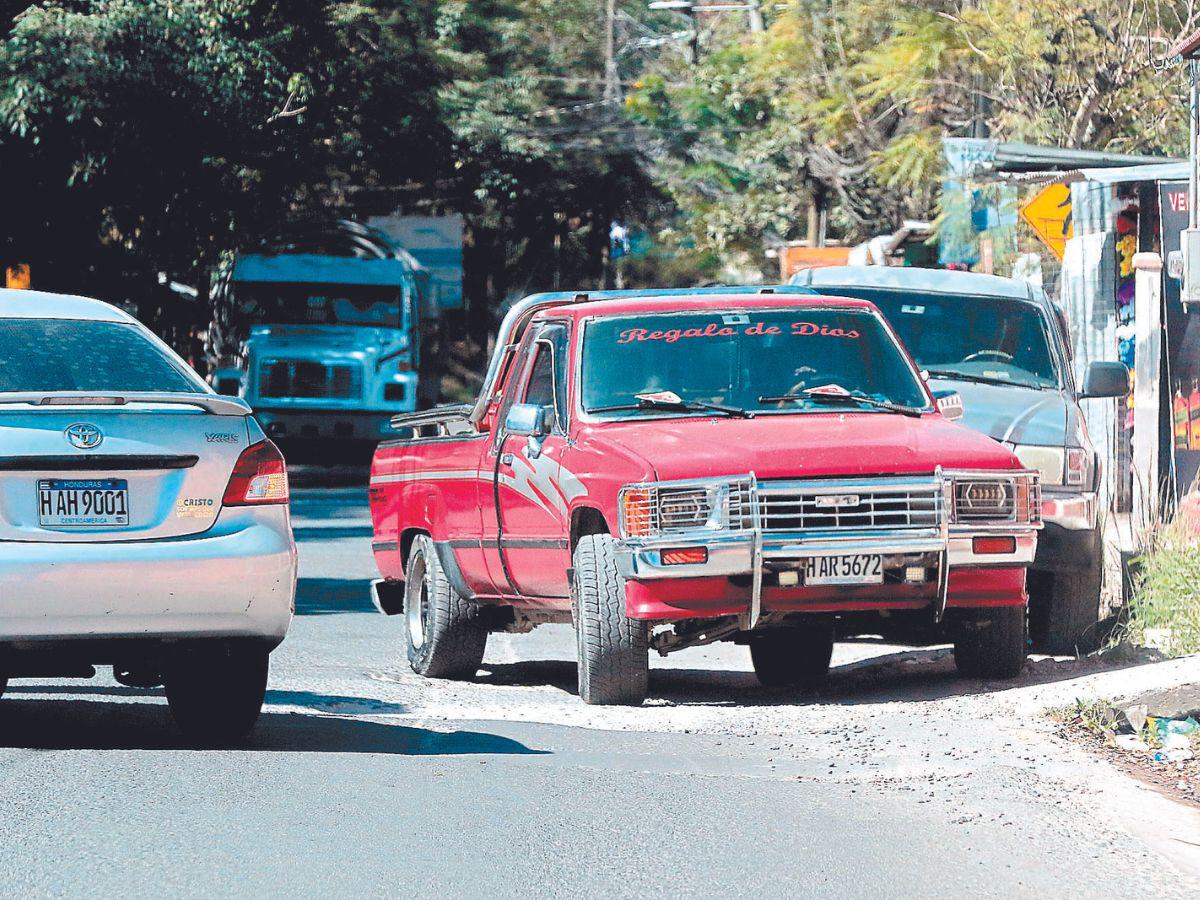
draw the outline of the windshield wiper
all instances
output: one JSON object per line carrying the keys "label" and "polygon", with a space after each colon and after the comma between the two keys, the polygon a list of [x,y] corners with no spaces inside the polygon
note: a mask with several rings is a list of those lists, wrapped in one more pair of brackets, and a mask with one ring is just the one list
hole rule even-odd
{"label": "windshield wiper", "polygon": [[922,417],[922,410],[872,398],[859,393],[826,393],[817,388],[773,396],[762,396],[758,398],[758,403],[777,403],[789,401],[811,401],[815,403],[824,403],[842,405],[850,403],[862,404],[916,418]]}
{"label": "windshield wiper", "polygon": [[622,404],[595,408],[587,411],[594,413],[659,409],[671,411],[696,412],[714,412],[733,417],[750,419],[755,417],[755,413],[738,407],[709,403],[701,401],[673,400],[659,398],[641,397],[636,404]]}
{"label": "windshield wiper", "polygon": [[1000,385],[1005,386],[1018,386],[1042,390],[1053,389],[1047,386],[1021,381],[1014,381],[1009,379],[999,378],[947,369],[925,369],[926,373],[932,377],[976,383]]}

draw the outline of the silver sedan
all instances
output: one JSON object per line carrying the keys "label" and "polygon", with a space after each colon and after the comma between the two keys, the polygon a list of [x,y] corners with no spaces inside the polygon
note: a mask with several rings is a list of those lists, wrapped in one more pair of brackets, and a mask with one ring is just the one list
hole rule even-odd
{"label": "silver sedan", "polygon": [[164,686],[172,714],[188,738],[205,745],[241,739],[254,725],[264,700],[270,652],[284,639],[294,611],[296,552],[288,512],[288,483],[284,461],[242,401],[217,396],[177,355],[128,314],[93,299],[0,289],[0,613],[0,693],[12,678],[90,676],[98,665],[111,665],[119,682],[140,687]]}

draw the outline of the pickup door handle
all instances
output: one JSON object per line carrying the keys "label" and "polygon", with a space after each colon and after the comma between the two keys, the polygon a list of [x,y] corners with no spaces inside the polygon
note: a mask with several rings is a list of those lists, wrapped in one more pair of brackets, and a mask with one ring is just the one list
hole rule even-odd
{"label": "pickup door handle", "polygon": [[501,454],[500,460],[501,464],[512,466],[513,462],[513,454],[508,452]]}

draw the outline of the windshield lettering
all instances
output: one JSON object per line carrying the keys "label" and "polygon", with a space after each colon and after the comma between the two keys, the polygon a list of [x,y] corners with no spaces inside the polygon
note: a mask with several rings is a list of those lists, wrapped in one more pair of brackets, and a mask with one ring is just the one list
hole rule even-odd
{"label": "windshield lettering", "polygon": [[[696,327],[684,329],[654,330],[643,328],[631,328],[621,332],[616,343],[621,344],[649,341],[663,341],[671,345],[682,339],[717,337],[732,337],[740,333],[727,325],[709,324],[702,328]],[[797,336],[810,336],[841,337],[855,340],[861,336],[857,329],[846,329],[805,321],[790,323],[790,334]],[[747,336],[771,336],[783,334],[783,326],[772,325],[759,321],[739,332]]]}

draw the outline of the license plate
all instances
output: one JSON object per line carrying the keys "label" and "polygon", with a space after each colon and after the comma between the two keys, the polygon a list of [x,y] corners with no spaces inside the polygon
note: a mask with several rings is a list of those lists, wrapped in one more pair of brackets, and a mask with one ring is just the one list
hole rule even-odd
{"label": "license plate", "polygon": [[880,555],[858,555],[815,557],[807,559],[804,570],[804,583],[809,586],[834,585],[880,584],[883,580],[882,559]]}
{"label": "license plate", "polygon": [[128,502],[128,484],[125,479],[56,480],[37,481],[38,522],[42,527],[57,528],[80,527],[120,527],[129,525]]}

